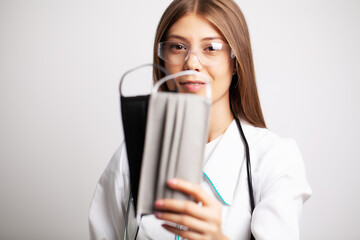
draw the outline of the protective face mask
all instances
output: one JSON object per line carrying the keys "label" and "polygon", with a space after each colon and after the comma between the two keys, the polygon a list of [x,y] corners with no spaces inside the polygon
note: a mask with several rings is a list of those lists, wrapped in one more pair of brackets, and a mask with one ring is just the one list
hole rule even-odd
{"label": "protective face mask", "polygon": [[134,96],[124,96],[122,90],[124,81],[128,74],[138,70],[145,67],[155,67],[167,75],[169,73],[162,67],[157,65],[151,64],[144,64],[132,69],[131,69],[124,73],[120,81],[119,91],[120,93],[121,113],[125,140],[126,149],[128,158],[129,166],[131,189],[131,199],[134,204],[134,206],[136,209],[140,174],[141,170],[141,164],[143,152],[145,137],[146,118],[147,118],[148,105],[150,94]]}
{"label": "protective face mask", "polygon": [[151,95],[128,97],[121,96],[121,107],[126,147],[129,164],[132,199],[138,216],[154,212],[153,204],[156,199],[164,198],[189,199],[187,195],[169,189],[166,185],[166,181],[174,177],[181,178],[196,183],[200,183],[204,148],[207,140],[208,126],[208,119],[211,102],[211,86],[207,83],[207,98],[193,94],[188,94],[168,92],[156,92],[160,85],[169,80],[188,75],[196,75],[208,83],[207,77],[195,71],[184,71],[165,77],[157,82]]}
{"label": "protective face mask", "polygon": [[[202,174],[202,167],[204,155],[204,150],[208,134],[208,124],[211,102],[211,88],[207,77],[195,71],[183,71],[166,77],[157,82],[151,95],[149,101],[144,150],[143,155],[137,206],[137,216],[153,213],[155,200],[164,198],[181,199],[190,199],[189,196],[177,191],[172,190],[167,187],[167,180],[174,178],[180,178],[195,183],[200,183]],[[157,92],[157,88],[165,81],[174,78],[174,79],[187,75],[196,75],[197,79],[200,77],[207,83],[207,97],[186,93]]]}
{"label": "protective face mask", "polygon": [[[189,199],[189,197],[166,187],[166,181],[174,177],[182,178],[195,183],[200,182],[204,149],[207,139],[209,114],[211,102],[211,91],[210,84],[207,84],[207,98],[191,94],[184,94],[165,92],[157,92],[158,87],[168,80],[187,75],[197,75],[209,83],[207,77],[202,74],[192,71],[185,71],[165,77],[157,82],[151,95],[131,97],[121,97],[121,101],[124,131],[130,170],[131,190],[134,196],[129,195],[125,220],[124,239],[136,239],[141,223],[141,216],[154,212],[153,204],[156,199],[164,198]],[[239,120],[235,118],[246,151],[248,184],[252,212],[255,206],[251,180],[251,170],[249,148]],[[134,209],[137,205],[137,215]],[[253,234],[250,239],[254,239]],[[143,233],[147,235],[144,229]]]}

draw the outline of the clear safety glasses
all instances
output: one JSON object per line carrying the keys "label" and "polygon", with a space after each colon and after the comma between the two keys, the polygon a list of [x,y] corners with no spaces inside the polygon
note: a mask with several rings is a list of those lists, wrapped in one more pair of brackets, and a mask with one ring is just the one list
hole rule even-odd
{"label": "clear safety glasses", "polygon": [[198,50],[192,50],[189,44],[173,41],[165,41],[159,43],[158,50],[158,54],[159,58],[170,64],[177,65],[184,64],[189,58],[191,53],[193,53],[203,65],[207,65],[209,66],[216,65],[235,56],[228,44],[220,42],[205,42],[200,45]]}

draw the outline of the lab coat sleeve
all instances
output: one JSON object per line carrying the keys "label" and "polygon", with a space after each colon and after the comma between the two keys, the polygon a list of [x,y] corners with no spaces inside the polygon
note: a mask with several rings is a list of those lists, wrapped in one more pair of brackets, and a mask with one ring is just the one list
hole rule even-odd
{"label": "lab coat sleeve", "polygon": [[126,212],[126,204],[129,193],[129,177],[127,160],[124,156],[124,144],[122,144],[115,153],[109,163],[102,175],[97,185],[90,208],[89,217],[89,221],[90,239],[95,240],[103,240],[122,239],[124,230],[124,216]]}
{"label": "lab coat sleeve", "polygon": [[294,240],[299,239],[299,233],[301,214],[303,204],[311,195],[311,190],[306,178],[306,174],[304,164],[296,143],[290,139],[281,139],[266,152],[259,165],[259,169],[255,170],[260,178],[258,182],[258,202],[254,210],[251,225],[251,229],[256,240]]}

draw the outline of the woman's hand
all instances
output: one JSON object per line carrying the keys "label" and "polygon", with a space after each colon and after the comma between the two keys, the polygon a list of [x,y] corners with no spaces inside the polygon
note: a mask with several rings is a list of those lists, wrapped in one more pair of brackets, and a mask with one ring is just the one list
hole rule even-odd
{"label": "woman's hand", "polygon": [[[154,215],[159,219],[179,224],[186,229],[180,229],[164,224],[163,227],[169,231],[177,235],[190,240],[204,239],[211,240],[216,240],[229,239],[222,233],[221,224],[221,204],[215,199],[204,191],[200,186],[181,179],[173,179],[168,181],[168,186],[175,190],[183,192],[195,198],[195,202],[186,200],[163,199],[155,201],[155,207],[158,211]],[[201,202],[202,206],[196,203],[197,202]]]}

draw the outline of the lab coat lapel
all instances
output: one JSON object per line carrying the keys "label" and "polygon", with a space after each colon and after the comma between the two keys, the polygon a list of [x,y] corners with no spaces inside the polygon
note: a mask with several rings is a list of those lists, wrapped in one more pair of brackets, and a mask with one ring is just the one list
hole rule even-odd
{"label": "lab coat lapel", "polygon": [[244,164],[245,155],[244,154],[244,146],[235,121],[233,121],[225,132],[224,135],[216,147],[214,151],[206,163],[204,167],[204,176],[211,187],[216,193],[221,200],[223,204],[227,205],[231,205],[233,201],[235,189],[238,184],[239,179],[239,175]]}

